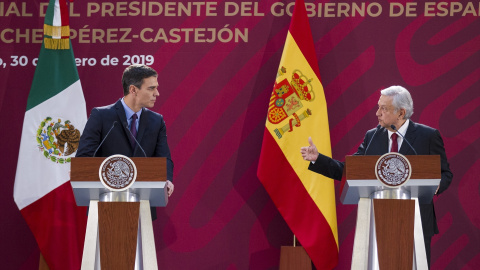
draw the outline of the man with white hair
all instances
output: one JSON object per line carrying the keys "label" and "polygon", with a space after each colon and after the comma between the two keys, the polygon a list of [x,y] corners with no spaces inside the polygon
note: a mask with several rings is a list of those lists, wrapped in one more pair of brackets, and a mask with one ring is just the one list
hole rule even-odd
{"label": "man with white hair", "polygon": [[[413,101],[409,92],[404,88],[400,86],[392,86],[381,91],[381,95],[378,104],[378,109],[375,115],[378,117],[379,127],[367,131],[363,141],[354,155],[382,155],[388,152],[398,152],[404,155],[440,155],[441,163],[441,180],[436,192],[437,195],[446,190],[452,181],[453,175],[449,168],[442,138],[438,130],[432,128],[421,124],[415,123],[409,119],[413,113]],[[338,181],[342,179],[344,163],[326,156],[319,153],[311,138],[309,138],[309,146],[301,148],[302,157],[306,160],[311,161],[308,169]],[[420,208],[425,244],[428,264],[430,265],[430,247],[431,239],[434,234],[438,234],[438,229],[432,200],[429,204],[420,204]],[[396,135],[397,131],[404,135],[408,142],[403,144],[403,137]],[[408,146],[409,141],[412,147]]]}

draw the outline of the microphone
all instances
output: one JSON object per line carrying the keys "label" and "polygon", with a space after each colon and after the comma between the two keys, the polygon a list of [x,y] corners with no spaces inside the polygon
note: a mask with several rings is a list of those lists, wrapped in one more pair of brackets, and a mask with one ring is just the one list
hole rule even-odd
{"label": "microphone", "polygon": [[392,124],[390,127],[404,139],[413,151],[414,151],[415,155],[418,155],[416,151],[406,138],[396,129],[395,125]]}
{"label": "microphone", "polygon": [[147,157],[146,153],[143,148],[142,148],[140,144],[132,133],[128,127],[128,124],[126,123],[124,123],[123,127],[128,131],[131,136],[135,141],[136,143],[140,148],[144,154],[145,157]]}
{"label": "microphone", "polygon": [[118,121],[114,121],[111,128],[109,130],[106,135],[103,139],[99,145],[96,149],[93,155],[94,158],[97,152],[104,142],[106,138],[107,138],[109,134],[112,130],[117,122]]}
{"label": "microphone", "polygon": [[377,125],[376,129],[373,135],[366,148],[364,155],[366,155],[367,152],[369,147],[370,146],[373,139],[378,130],[382,127],[381,126],[380,124],[378,125]]}

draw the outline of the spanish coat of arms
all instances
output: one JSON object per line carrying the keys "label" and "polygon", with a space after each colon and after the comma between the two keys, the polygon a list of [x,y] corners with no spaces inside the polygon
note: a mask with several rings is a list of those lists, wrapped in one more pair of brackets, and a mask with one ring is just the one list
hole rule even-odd
{"label": "spanish coat of arms", "polygon": [[[279,124],[285,120],[289,119],[288,123],[274,130],[278,138],[281,139],[286,132],[290,132],[293,130],[293,126],[300,127],[303,120],[312,115],[312,111],[308,108],[304,108],[308,102],[314,101],[315,96],[311,82],[312,79],[308,79],[300,70],[296,69],[292,73],[290,81],[286,78],[280,81],[279,83],[275,82],[273,91],[270,100],[268,111],[268,121],[273,124]],[[277,74],[277,78],[286,74],[286,68],[281,67]]]}

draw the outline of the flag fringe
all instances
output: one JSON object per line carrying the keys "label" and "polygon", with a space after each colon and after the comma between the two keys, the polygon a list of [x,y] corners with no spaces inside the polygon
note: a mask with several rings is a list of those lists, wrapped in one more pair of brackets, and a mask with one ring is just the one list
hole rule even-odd
{"label": "flag fringe", "polygon": [[70,43],[68,38],[64,39],[56,39],[44,37],[44,44],[46,49],[61,50],[66,50],[70,49]]}
{"label": "flag fringe", "polygon": [[70,29],[68,25],[64,26],[53,26],[46,24],[44,24],[44,35],[54,37],[69,37],[70,31]]}

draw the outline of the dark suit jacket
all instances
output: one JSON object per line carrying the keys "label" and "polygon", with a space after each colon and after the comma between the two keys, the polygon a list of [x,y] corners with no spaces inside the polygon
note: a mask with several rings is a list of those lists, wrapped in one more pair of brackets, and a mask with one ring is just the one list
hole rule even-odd
{"label": "dark suit jacket", "polygon": [[[453,175],[449,168],[449,164],[446,155],[442,138],[438,130],[432,128],[424,125],[415,123],[411,119],[405,136],[419,155],[440,155],[441,163],[441,178],[440,187],[437,194],[439,194],[446,190],[452,181]],[[388,152],[388,131],[384,128],[380,128],[372,141],[371,140],[376,129],[369,130],[366,134],[363,142],[359,147],[357,151],[354,155],[382,155]],[[318,158],[314,164],[310,163],[309,169],[330,178],[337,180],[341,180],[342,178],[344,163],[320,154]],[[435,216],[433,201],[429,204],[420,204],[420,208],[424,235],[430,237],[438,233],[438,229]],[[408,144],[404,140],[398,153],[405,155],[415,155],[415,153]],[[371,144],[368,148],[367,153],[364,152],[370,140]]]}
{"label": "dark suit jacket", "polygon": [[[92,157],[98,147],[95,157],[107,157],[116,154],[121,154],[130,157],[145,157],[143,152],[137,145],[134,150],[131,147],[127,121],[125,111],[120,100],[114,104],[103,107],[95,108],[92,111],[80,139],[79,147],[75,157]],[[147,157],[167,157],[167,179],[173,181],[173,164],[169,147],[167,143],[166,126],[162,115],[147,109],[143,107],[137,134],[137,140],[145,152]],[[152,219],[156,217],[156,212],[152,211],[152,215]],[[104,138],[103,144],[98,148]],[[110,129],[110,134],[105,138]]]}

